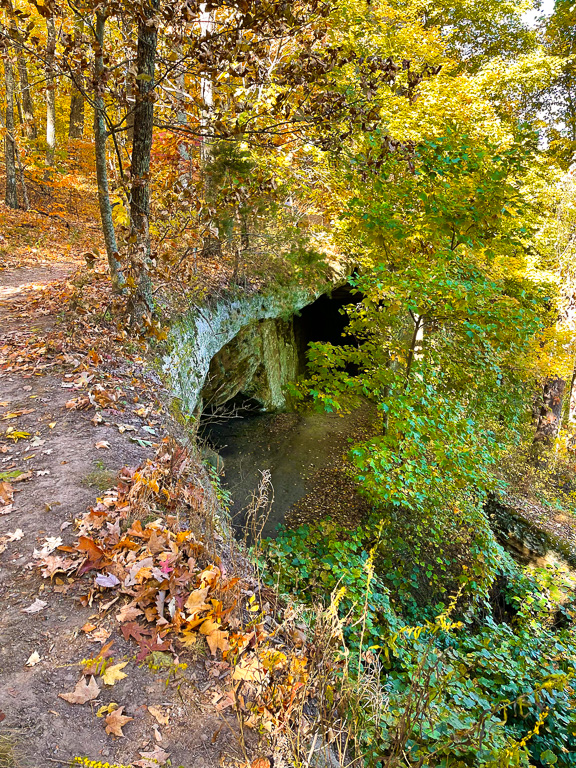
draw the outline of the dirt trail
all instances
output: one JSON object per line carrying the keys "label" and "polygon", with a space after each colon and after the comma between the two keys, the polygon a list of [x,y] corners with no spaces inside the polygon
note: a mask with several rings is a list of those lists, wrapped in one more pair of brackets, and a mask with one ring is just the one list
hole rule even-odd
{"label": "dirt trail", "polygon": [[[98,622],[98,609],[79,604],[79,583],[65,577],[43,578],[34,564],[34,553],[60,537],[65,545],[74,543],[73,520],[81,516],[124,465],[135,466],[154,451],[148,427],[136,413],[138,396],[138,371],[111,360],[108,378],[121,394],[118,409],[103,409],[104,423],[93,425],[94,410],[72,410],[65,405],[75,395],[74,375],[57,368],[34,372],[18,370],[18,365],[0,366],[0,481],[12,483],[15,492],[12,505],[0,506],[8,514],[0,514],[0,703],[0,729],[16,729],[25,765],[39,768],[84,755],[96,760],[129,764],[160,747],[170,755],[172,766],[208,768],[220,764],[222,756],[238,754],[233,726],[217,714],[209,703],[213,693],[209,669],[202,659],[177,673],[168,684],[166,671],[135,664],[133,648],[118,634],[113,614],[90,635],[81,629],[88,621]],[[0,271],[0,348],[10,343],[37,341],[60,321],[54,312],[45,313],[41,307],[29,313],[30,299],[52,281],[62,281],[76,265],[60,265]],[[113,640],[115,661],[129,660],[128,676],[111,687],[103,687],[97,699],[82,706],[67,703],[57,694],[72,691],[81,676],[80,660],[96,656],[103,643]],[[134,719],[124,727],[124,739],[105,733],[105,723],[97,710],[113,701],[124,706],[124,714]],[[161,724],[146,707],[159,705],[167,720]],[[160,422],[152,440],[159,440],[164,430]],[[27,662],[34,653],[41,659],[31,667]],[[119,423],[130,427],[122,433]],[[25,611],[34,604],[41,609]]]}

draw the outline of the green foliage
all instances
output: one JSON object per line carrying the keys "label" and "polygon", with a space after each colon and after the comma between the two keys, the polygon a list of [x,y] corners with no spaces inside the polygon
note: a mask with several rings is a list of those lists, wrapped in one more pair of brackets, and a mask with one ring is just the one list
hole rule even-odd
{"label": "green foliage", "polygon": [[[500,150],[449,130],[444,137],[419,144],[412,169],[396,157],[387,158],[376,168],[370,165],[370,148],[349,160],[348,178],[355,193],[343,215],[342,236],[362,267],[350,281],[362,299],[347,310],[350,321],[347,333],[356,339],[357,345],[312,344],[309,354],[310,377],[303,386],[319,407],[332,412],[355,407],[366,397],[375,403],[382,417],[382,432],[352,447],[350,455],[363,490],[379,505],[390,505],[419,513],[446,508],[444,499],[471,512],[496,484],[493,468],[512,445],[520,443],[529,413],[527,400],[534,376],[535,342],[543,324],[544,303],[551,290],[523,277],[524,253],[531,236],[533,211],[517,183],[534,144],[530,135],[520,134],[511,148]],[[395,183],[392,189],[387,181],[392,173]]]}
{"label": "green foliage", "polygon": [[[369,528],[348,531],[329,524],[284,532],[267,546],[270,580],[282,590],[310,604],[336,605],[344,626],[343,641],[351,657],[349,673],[362,689],[363,659],[380,654],[381,702],[354,706],[349,715],[357,732],[356,745],[367,766],[418,765],[451,766],[576,765],[576,752],[573,682],[576,641],[570,615],[564,628],[554,625],[560,590],[568,587],[563,575],[544,571],[527,576],[505,556],[500,557],[500,593],[474,604],[462,597],[475,587],[473,574],[462,581],[459,591],[435,617],[424,607],[418,616],[411,604],[403,605],[386,586],[387,567],[375,553],[385,540],[384,529],[368,540]],[[406,611],[411,614],[412,624],[405,624]],[[453,613],[459,614],[460,622],[450,620]],[[497,603],[505,605],[504,615],[496,607]]]}

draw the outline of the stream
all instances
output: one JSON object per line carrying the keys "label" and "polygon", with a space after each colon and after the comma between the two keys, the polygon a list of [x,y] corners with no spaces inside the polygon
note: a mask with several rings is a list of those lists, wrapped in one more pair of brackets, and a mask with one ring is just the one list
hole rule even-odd
{"label": "stream", "polygon": [[279,525],[284,523],[293,526],[328,517],[349,526],[357,524],[368,510],[367,505],[357,492],[355,484],[346,471],[345,455],[351,443],[372,432],[376,417],[376,411],[368,403],[350,414],[340,415],[309,411],[284,413],[256,413],[204,425],[203,435],[206,443],[218,453],[223,464],[223,485],[230,492],[233,502],[230,509],[235,528],[240,532],[246,524],[246,511],[262,477],[262,472],[269,470],[273,489],[273,501],[262,531],[264,537],[274,536]]}

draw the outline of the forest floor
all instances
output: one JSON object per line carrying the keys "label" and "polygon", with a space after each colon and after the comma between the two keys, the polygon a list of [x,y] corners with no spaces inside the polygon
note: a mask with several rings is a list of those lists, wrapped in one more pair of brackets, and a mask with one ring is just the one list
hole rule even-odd
{"label": "forest floor", "polygon": [[[44,344],[48,330],[66,335],[57,314],[62,305],[34,299],[59,291],[78,263],[59,261],[3,271],[0,277],[0,318],[4,358],[0,380],[0,419],[3,428],[0,440],[0,494],[7,503],[0,507],[0,607],[2,618],[0,629],[0,706],[3,729],[16,733],[25,765],[38,766],[83,755],[104,762],[162,764],[170,757],[174,766],[214,766],[227,756],[238,764],[243,756],[235,717],[217,710],[213,701],[225,696],[221,664],[206,655],[182,668],[153,669],[134,662],[133,644],[123,638],[111,607],[81,604],[79,597],[86,590],[82,580],[59,573],[44,579],[38,565],[38,552],[59,555],[58,547],[76,545],[75,523],[106,488],[113,486],[122,467],[136,467],[144,458],[153,456],[165,432],[166,421],[157,398],[158,382],[136,362],[108,355],[86,371],[84,350],[68,351],[45,363],[37,345]],[[58,696],[73,690],[83,675],[81,660],[95,657],[111,639],[115,663],[129,660],[122,679],[113,686],[102,686],[98,696],[82,706],[69,703]],[[87,378],[92,388],[100,382],[110,397],[109,407],[97,409],[103,422],[94,424],[94,409],[79,410],[66,405],[87,391]],[[124,707],[122,714],[131,718],[120,737],[106,732],[107,721],[96,713],[112,701]],[[7,349],[13,358],[6,362]]]}

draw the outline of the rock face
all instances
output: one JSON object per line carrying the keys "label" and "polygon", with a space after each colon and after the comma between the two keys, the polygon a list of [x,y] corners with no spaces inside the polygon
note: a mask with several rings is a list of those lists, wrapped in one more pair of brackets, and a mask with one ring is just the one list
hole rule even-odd
{"label": "rock face", "polygon": [[267,319],[255,322],[245,327],[212,358],[205,384],[201,393],[204,406],[216,407],[230,401],[239,394],[257,401],[266,410],[281,410],[286,407],[285,385],[289,382],[295,380],[300,371],[300,353],[293,320]]}
{"label": "rock face", "polygon": [[295,378],[299,370],[299,344],[294,328],[293,315],[312,301],[323,291],[314,292],[297,287],[266,295],[256,294],[222,299],[215,303],[191,310],[172,324],[169,339],[169,350],[163,361],[162,367],[174,395],[180,400],[182,410],[191,415],[205,404],[220,405],[240,393],[259,401],[264,409],[283,409],[286,405],[284,385]]}

